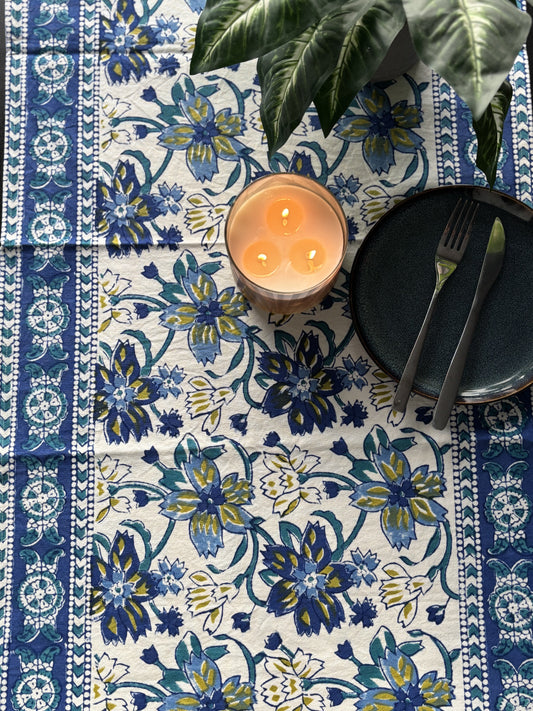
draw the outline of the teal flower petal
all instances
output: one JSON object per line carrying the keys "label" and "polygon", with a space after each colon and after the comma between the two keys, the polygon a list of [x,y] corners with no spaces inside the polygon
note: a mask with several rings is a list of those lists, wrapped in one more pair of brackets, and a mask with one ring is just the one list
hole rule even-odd
{"label": "teal flower petal", "polygon": [[174,124],[164,129],[160,134],[158,140],[166,148],[173,150],[183,150],[188,148],[194,140],[195,131],[193,126],[182,124]]}
{"label": "teal flower petal", "polygon": [[378,482],[366,482],[357,486],[351,496],[351,500],[354,505],[363,510],[369,512],[381,511],[386,505],[391,492],[389,487],[386,484]]}
{"label": "teal flower petal", "polygon": [[242,135],[245,125],[243,118],[237,114],[231,113],[229,109],[223,109],[216,114],[215,121],[216,125],[221,134],[225,136],[231,136]]}
{"label": "teal flower petal", "polygon": [[198,92],[187,94],[185,99],[179,101],[179,106],[182,112],[193,126],[198,125],[203,126],[214,119],[214,110],[210,101]]}
{"label": "teal flower petal", "polygon": [[410,478],[410,467],[407,459],[403,453],[393,447],[387,448],[380,446],[378,451],[372,457],[372,461],[387,483],[395,484],[399,484],[405,479]]}
{"label": "teal flower petal", "polygon": [[438,503],[429,499],[422,497],[412,497],[409,501],[409,505],[411,513],[415,521],[423,525],[429,525],[436,526],[440,522],[444,520],[447,512],[445,508]]}
{"label": "teal flower petal", "polygon": [[198,494],[191,490],[182,490],[177,492],[172,492],[165,497],[160,506],[163,515],[173,520],[189,520],[196,513],[200,500]]}
{"label": "teal flower petal", "polygon": [[412,540],[416,539],[414,528],[414,520],[408,508],[392,505],[383,509],[381,516],[382,529],[390,544],[399,550],[403,547],[409,547]]}
{"label": "teal flower petal", "polygon": [[190,521],[189,528],[189,534],[192,542],[199,554],[205,557],[209,555],[216,556],[217,552],[223,545],[222,527],[219,518],[218,513],[210,513],[205,511],[201,512],[196,512]]}
{"label": "teal flower petal", "polygon": [[195,323],[189,331],[188,341],[190,349],[198,361],[204,364],[208,362],[214,362],[215,359],[221,352],[218,332],[215,324],[201,323]]}
{"label": "teal flower petal", "polygon": [[404,690],[418,685],[418,672],[416,667],[411,658],[397,648],[393,651],[387,649],[384,656],[380,661],[380,668],[392,689],[399,690]]}
{"label": "teal flower petal", "polygon": [[211,142],[207,143],[194,143],[188,145],[186,157],[188,167],[191,172],[200,182],[211,181],[213,177],[218,172],[217,154],[214,146]]}

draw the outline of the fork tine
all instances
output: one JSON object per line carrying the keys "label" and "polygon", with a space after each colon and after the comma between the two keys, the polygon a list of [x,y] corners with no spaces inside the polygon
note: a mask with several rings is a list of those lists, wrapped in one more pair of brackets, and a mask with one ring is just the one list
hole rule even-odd
{"label": "fork tine", "polygon": [[451,248],[451,242],[453,243],[455,237],[457,225],[461,217],[465,207],[465,202],[463,198],[460,198],[455,205],[453,210],[447,222],[441,237],[441,245]]}
{"label": "fork tine", "polygon": [[474,220],[480,203],[475,203],[471,202],[468,206],[468,209],[465,214],[463,222],[461,226],[461,231],[459,239],[454,248],[462,255],[465,250],[472,232]]}
{"label": "fork tine", "polygon": [[479,204],[470,201],[466,201],[461,198],[456,204],[448,221],[442,236],[443,238],[442,243],[444,247],[458,252],[462,254],[466,246],[472,231],[473,223]]}

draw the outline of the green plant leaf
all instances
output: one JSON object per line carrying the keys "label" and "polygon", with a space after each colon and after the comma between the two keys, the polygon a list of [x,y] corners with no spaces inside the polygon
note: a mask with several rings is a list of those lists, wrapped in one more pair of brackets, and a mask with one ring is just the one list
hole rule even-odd
{"label": "green plant leaf", "polygon": [[509,109],[513,91],[509,82],[505,81],[501,86],[492,101],[478,121],[473,120],[473,126],[477,135],[478,145],[476,160],[476,165],[484,173],[491,189],[495,181],[502,140],[504,123]]}
{"label": "green plant leaf", "polygon": [[380,0],[362,3],[358,0],[348,0],[344,7],[347,18],[349,29],[344,38],[335,69],[326,80],[314,98],[323,132],[327,136],[336,122],[343,114],[359,91],[371,78],[385,56],[392,42],[405,23],[405,16],[401,0]]}
{"label": "green plant leaf", "polygon": [[330,4],[330,11],[319,21],[310,26],[296,38],[259,58],[257,68],[262,91],[261,118],[267,137],[270,156],[281,147],[299,123],[317,91],[334,69],[347,30],[346,15],[342,8],[342,0],[338,0]]}
{"label": "green plant leaf", "polygon": [[308,26],[317,21],[322,13],[320,0],[208,0],[200,16],[196,31],[195,44],[190,67],[191,73],[203,72],[255,58],[281,45],[303,32]]}
{"label": "green plant leaf", "polygon": [[440,74],[468,105],[475,120],[479,120],[506,77],[526,39],[532,19],[512,3],[505,0],[402,0],[415,47],[420,59]]}

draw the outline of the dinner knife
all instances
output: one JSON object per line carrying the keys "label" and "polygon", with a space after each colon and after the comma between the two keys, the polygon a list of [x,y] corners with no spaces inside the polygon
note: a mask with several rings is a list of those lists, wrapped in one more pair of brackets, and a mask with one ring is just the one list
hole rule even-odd
{"label": "dinner knife", "polygon": [[479,317],[484,300],[495,282],[503,263],[505,248],[505,232],[500,218],[496,217],[493,224],[475,293],[469,313],[457,347],[445,377],[441,391],[434,411],[432,424],[437,429],[443,429],[447,423],[457,395],[469,348]]}

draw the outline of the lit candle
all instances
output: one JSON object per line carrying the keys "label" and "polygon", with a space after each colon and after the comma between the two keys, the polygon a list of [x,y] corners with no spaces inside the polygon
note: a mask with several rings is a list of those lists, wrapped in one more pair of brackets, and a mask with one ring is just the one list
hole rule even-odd
{"label": "lit candle", "polygon": [[265,277],[270,275],[278,269],[282,259],[280,251],[275,244],[268,240],[264,239],[254,242],[245,249],[242,255],[242,266],[243,270],[258,277]]}
{"label": "lit candle", "polygon": [[347,222],[340,205],[331,193],[316,181],[296,174],[279,173],[264,177],[250,184],[237,198],[230,211],[226,224],[226,243],[231,264],[238,285],[252,303],[273,312],[290,313],[304,310],[318,303],[331,288],[341,267],[347,245]]}

